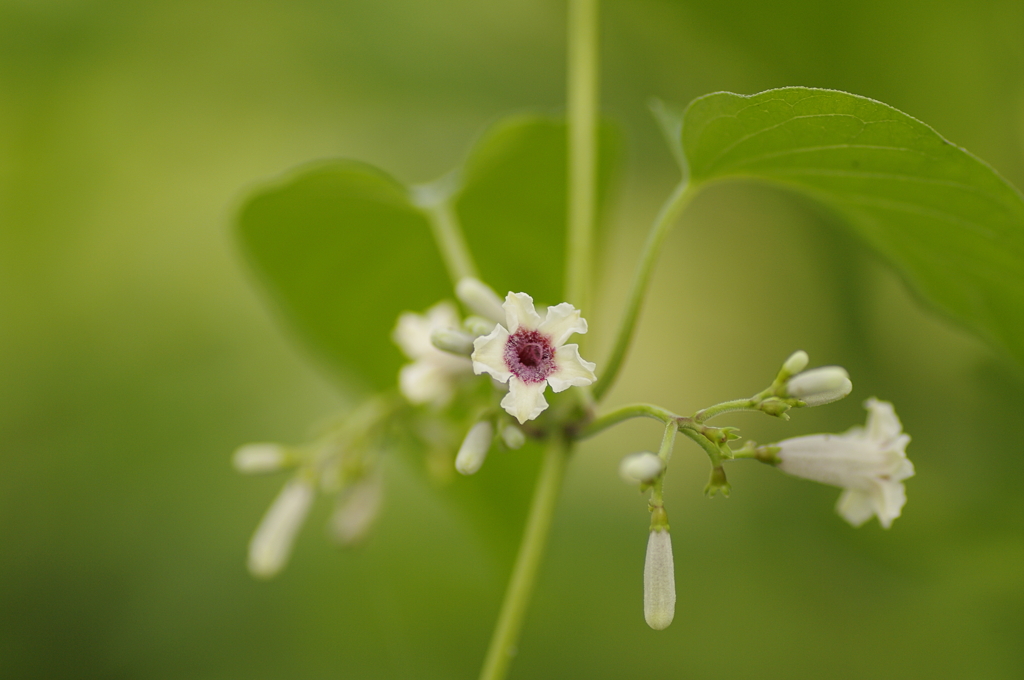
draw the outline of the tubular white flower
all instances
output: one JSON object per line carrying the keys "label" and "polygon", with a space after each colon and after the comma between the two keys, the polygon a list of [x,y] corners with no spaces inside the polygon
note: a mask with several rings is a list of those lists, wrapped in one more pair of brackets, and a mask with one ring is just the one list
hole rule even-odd
{"label": "tubular white flower", "polygon": [[467,277],[459,280],[456,286],[455,293],[459,300],[473,313],[497,323],[505,319],[501,298],[488,286],[476,278]]}
{"label": "tubular white flower", "polygon": [[382,495],[381,485],[378,479],[366,478],[357,483],[340,496],[330,520],[330,533],[334,540],[344,546],[354,545],[365,537],[377,516],[381,507]]}
{"label": "tubular white flower", "polygon": [[810,370],[792,377],[787,383],[787,392],[789,396],[797,398],[806,403],[808,407],[818,406],[836,401],[845,397],[852,391],[852,383],[846,370],[838,366],[827,366]]}
{"label": "tubular white flower", "polygon": [[399,374],[399,390],[413,404],[432,404],[442,407],[449,402],[454,392],[455,383],[461,376],[469,374],[472,365],[469,360],[438,349],[431,341],[432,333],[436,330],[458,328],[460,324],[457,312],[451,303],[441,302],[428,309],[423,315],[410,312],[401,314],[392,335],[394,341],[413,362],[402,367]]}
{"label": "tubular white flower", "polygon": [[647,624],[654,630],[663,630],[670,625],[674,617],[675,604],[676,598],[674,576],[674,567],[670,535],[667,529],[650,531],[644,570],[644,613]]}
{"label": "tubular white flower", "polygon": [[463,441],[455,460],[456,471],[464,475],[471,475],[476,473],[483,464],[492,443],[494,431],[491,421],[480,421],[471,428]]}
{"label": "tubular white flower", "polygon": [[776,455],[779,469],[792,475],[843,488],[835,510],[853,526],[859,526],[876,514],[883,528],[889,528],[893,520],[899,516],[906,501],[904,480],[914,475],[914,465],[906,458],[905,449],[910,440],[910,436],[902,432],[902,426],[891,404],[871,398],[863,404],[868,411],[866,426],[853,428],[841,435],[818,434],[788,439],[778,443],[779,451]]}
{"label": "tubular white flower", "polygon": [[620,476],[629,483],[639,482],[644,483],[650,483],[665,470],[665,463],[659,456],[651,452],[639,452],[624,457],[620,463],[619,470]]}
{"label": "tubular white flower", "polygon": [[248,567],[253,575],[262,578],[269,578],[275,575],[286,565],[297,533],[305,519],[315,495],[314,487],[310,480],[303,478],[295,478],[286,484],[265,514],[249,544]]}
{"label": "tubular white flower", "polygon": [[575,344],[564,344],[573,333],[587,333],[587,323],[572,305],[564,303],[547,308],[544,319],[535,310],[532,298],[527,294],[509,292],[503,305],[507,329],[499,324],[490,334],[475,339],[472,363],[475,374],[487,373],[500,382],[509,384],[509,391],[500,405],[522,424],[537,417],[548,406],[543,393],[549,384],[556,393],[573,386],[585,386],[595,381],[595,364],[582,359]]}
{"label": "tubular white flower", "polygon": [[255,443],[245,445],[236,450],[232,459],[233,465],[238,472],[245,474],[264,474],[279,471],[287,464],[288,458],[286,450],[281,445],[270,443]]}

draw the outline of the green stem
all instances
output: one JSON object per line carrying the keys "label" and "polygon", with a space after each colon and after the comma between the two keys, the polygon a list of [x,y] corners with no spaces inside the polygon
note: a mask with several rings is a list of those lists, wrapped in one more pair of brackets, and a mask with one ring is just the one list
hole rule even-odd
{"label": "green stem", "polygon": [[[669,421],[666,425],[658,455],[667,466],[672,454],[676,435],[679,428]],[[651,505],[655,507],[661,507],[663,504],[663,486],[665,474],[662,472],[655,481],[652,487],[651,498]]]}
{"label": "green stem", "polygon": [[575,440],[581,440],[593,436],[623,421],[640,417],[646,417],[659,420],[665,423],[675,422],[681,427],[686,425],[690,419],[678,415],[656,405],[640,403],[622,406],[600,416],[589,422],[576,433]]}
{"label": "green stem", "polygon": [[479,680],[501,680],[506,677],[509,665],[515,653],[525,615],[533,590],[539,565],[544,553],[557,499],[561,488],[568,459],[571,451],[569,443],[560,437],[555,437],[547,445],[520,547]]}
{"label": "green stem", "polygon": [[596,198],[597,155],[598,63],[598,0],[570,0],[568,10],[568,55],[567,78],[568,130],[568,227],[567,234],[566,299],[579,309],[588,310],[588,296],[593,255],[593,238]]}
{"label": "green stem", "polygon": [[430,223],[434,238],[440,250],[453,285],[463,278],[470,277],[479,278],[476,267],[463,235],[458,219],[448,200],[444,199],[423,207]]}
{"label": "green stem", "polygon": [[684,179],[662,207],[650,231],[632,283],[623,317],[611,355],[603,367],[603,371],[593,389],[595,399],[600,400],[614,382],[630,345],[642,301],[645,295],[654,266],[664,240],[679,215],[697,192]]}

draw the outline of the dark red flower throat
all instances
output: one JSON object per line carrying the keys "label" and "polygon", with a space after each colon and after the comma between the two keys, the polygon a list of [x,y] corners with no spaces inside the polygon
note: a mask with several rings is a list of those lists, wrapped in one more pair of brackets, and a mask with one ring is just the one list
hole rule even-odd
{"label": "dark red flower throat", "polygon": [[515,376],[527,383],[536,383],[544,381],[555,369],[555,349],[549,337],[539,332],[519,328],[507,340],[504,352],[504,359],[509,371]]}

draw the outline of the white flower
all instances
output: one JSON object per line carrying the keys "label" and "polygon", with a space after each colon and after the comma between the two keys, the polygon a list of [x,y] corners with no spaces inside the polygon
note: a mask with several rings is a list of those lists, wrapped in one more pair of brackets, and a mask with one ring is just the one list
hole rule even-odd
{"label": "white flower", "polygon": [[305,519],[315,495],[314,485],[308,479],[297,477],[286,484],[265,514],[249,544],[248,568],[255,577],[269,578],[277,574],[287,563],[297,533]]}
{"label": "white flower", "polygon": [[435,330],[459,327],[459,319],[455,308],[451,303],[441,302],[421,314],[407,312],[400,315],[392,336],[394,341],[413,362],[402,367],[399,374],[399,386],[403,395],[413,404],[432,404],[444,407],[452,398],[456,381],[462,376],[470,373],[471,364],[469,360],[440,350],[431,343],[431,335]]}
{"label": "white flower", "polygon": [[668,627],[673,621],[676,598],[674,576],[674,567],[670,534],[666,528],[652,530],[649,535],[644,570],[644,612],[646,621],[653,630],[662,630]]}
{"label": "white flower", "polygon": [[905,449],[911,438],[905,434],[891,404],[871,398],[863,404],[869,413],[865,427],[855,427],[841,435],[818,434],[790,439],[778,443],[779,468],[790,474],[844,489],[836,506],[837,512],[854,526],[859,526],[876,514],[882,527],[889,528],[893,520],[899,516],[906,499],[903,481],[914,475],[914,467],[905,454]]}
{"label": "white flower", "polygon": [[586,386],[595,381],[594,364],[580,358],[577,344],[564,344],[571,334],[587,332],[587,323],[571,304],[563,303],[547,308],[544,320],[536,311],[532,299],[528,294],[509,292],[503,305],[508,329],[499,324],[490,334],[475,339],[471,363],[476,374],[488,373],[500,382],[509,384],[509,393],[502,399],[501,406],[521,423],[535,418],[548,406],[543,393],[549,383],[555,392],[561,392],[572,386]]}

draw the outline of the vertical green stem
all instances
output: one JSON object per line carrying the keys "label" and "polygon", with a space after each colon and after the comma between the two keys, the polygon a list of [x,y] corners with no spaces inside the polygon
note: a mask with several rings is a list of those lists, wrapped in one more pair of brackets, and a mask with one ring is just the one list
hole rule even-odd
{"label": "vertical green stem", "polygon": [[567,90],[568,118],[568,223],[566,285],[566,299],[579,309],[588,310],[588,297],[594,251],[593,237],[595,216],[597,171],[598,49],[598,0],[568,0],[568,67]]}
{"label": "vertical green stem", "polygon": [[478,278],[476,267],[467,245],[457,218],[449,201],[445,199],[424,207],[430,223],[435,240],[441,253],[453,284],[457,284],[460,279],[468,277]]}
{"label": "vertical green stem", "polygon": [[598,382],[593,387],[594,400],[599,400],[613,384],[616,378],[629,347],[640,309],[658,255],[664,240],[677,218],[692,198],[695,193],[688,182],[684,180],[678,186],[662,207],[650,231],[631,286],[624,313],[610,358],[603,366]]}
{"label": "vertical green stem", "polygon": [[557,499],[561,488],[570,451],[570,443],[559,437],[555,437],[547,445],[520,547],[499,616],[479,678],[483,680],[501,680],[506,677],[510,662],[515,653],[523,623],[535,583],[538,569],[544,553]]}

